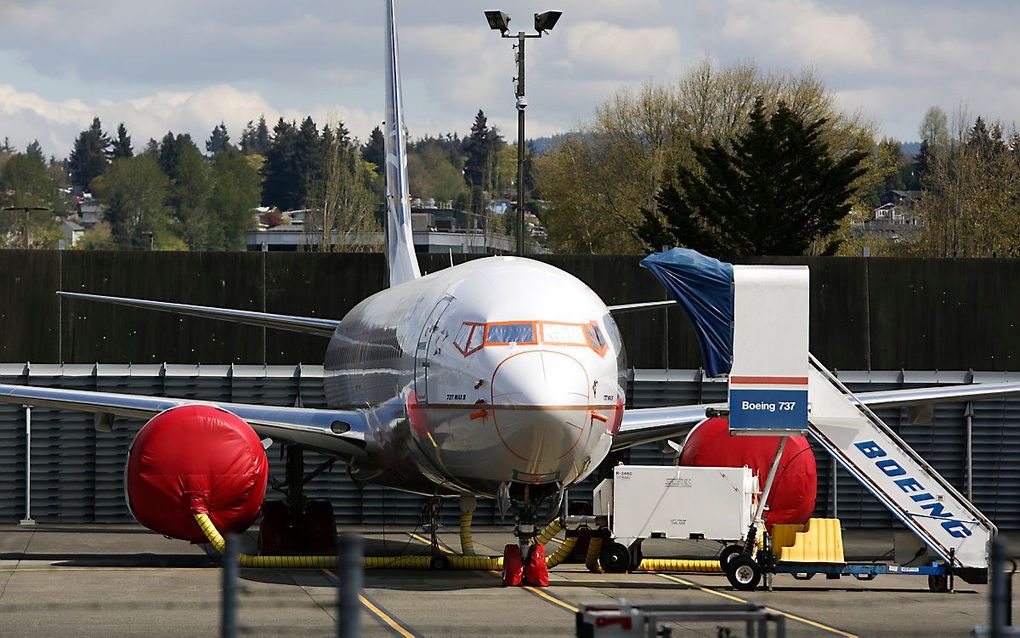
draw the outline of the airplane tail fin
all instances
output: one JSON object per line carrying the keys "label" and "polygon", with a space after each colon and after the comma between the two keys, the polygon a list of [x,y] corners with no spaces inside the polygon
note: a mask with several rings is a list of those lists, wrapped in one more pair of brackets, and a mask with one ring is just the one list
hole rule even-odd
{"label": "airplane tail fin", "polygon": [[406,158],[406,131],[403,120],[396,27],[393,0],[387,0],[387,59],[385,127],[385,168],[387,215],[386,251],[390,287],[421,277],[414,249],[412,232]]}

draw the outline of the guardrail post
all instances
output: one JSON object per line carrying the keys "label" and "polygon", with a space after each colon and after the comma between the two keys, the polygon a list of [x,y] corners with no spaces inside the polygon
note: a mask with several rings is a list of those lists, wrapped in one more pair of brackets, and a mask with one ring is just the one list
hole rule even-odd
{"label": "guardrail post", "polygon": [[238,542],[237,537],[231,534],[225,537],[225,545],[223,554],[222,581],[221,626],[221,638],[235,638],[237,634],[237,617],[239,569]]}
{"label": "guardrail post", "polygon": [[25,471],[25,517],[18,523],[22,526],[34,526],[36,523],[31,515],[31,448],[32,444],[31,427],[31,406],[24,404],[25,415],[26,450]]}
{"label": "guardrail post", "polygon": [[338,582],[338,635],[342,638],[356,638],[360,636],[360,596],[363,586],[363,540],[360,535],[352,534],[341,534],[338,540],[338,564],[337,568]]}

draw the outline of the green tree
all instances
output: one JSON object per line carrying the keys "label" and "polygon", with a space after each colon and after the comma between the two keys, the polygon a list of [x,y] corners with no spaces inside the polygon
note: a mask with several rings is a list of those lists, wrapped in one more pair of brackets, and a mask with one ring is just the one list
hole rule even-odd
{"label": "green tree", "polygon": [[362,158],[374,166],[377,174],[382,175],[384,171],[385,153],[385,142],[381,128],[377,125],[371,132],[368,140],[362,150]]}
{"label": "green tree", "polygon": [[111,144],[109,137],[103,132],[100,119],[95,116],[89,128],[81,132],[75,142],[69,160],[69,167],[72,179],[75,184],[83,188],[88,188],[94,178],[100,176],[109,164],[108,152]]}
{"label": "green tree", "polygon": [[131,158],[121,158],[114,161],[106,172],[95,181],[95,192],[97,197],[108,205],[107,217],[115,244],[123,248],[149,249],[149,240],[146,233],[152,233],[157,248],[172,248],[181,244],[174,230],[174,223],[166,204],[169,193],[169,180],[151,153],[145,153]]}
{"label": "green tree", "polygon": [[113,236],[112,230],[110,224],[104,221],[98,223],[84,232],[76,245],[76,249],[85,250],[115,250],[119,248],[117,242]]}
{"label": "green tree", "polygon": [[[930,143],[926,150],[925,169],[921,176],[923,194],[914,211],[925,222],[914,249],[918,255],[936,257],[1015,257],[1020,255],[1020,157],[1015,147],[1005,141],[1001,125],[997,123],[990,125],[980,116],[971,124],[964,113],[956,113],[951,131],[940,135],[931,135],[925,141]],[[926,115],[922,130],[929,119]],[[1010,141],[1017,142],[1015,134]]]}
{"label": "green tree", "polygon": [[250,120],[242,134],[240,145],[240,149],[244,155],[260,155],[264,156],[268,153],[271,142],[271,137],[264,115],[260,115],[257,125]]}
{"label": "green tree", "polygon": [[298,170],[298,131],[294,124],[280,118],[273,130],[273,138],[265,156],[266,160],[263,169],[264,180],[262,202],[266,205],[279,207],[281,210],[296,209],[304,205],[305,199],[303,179]]}
{"label": "green tree", "polygon": [[166,138],[160,154],[160,162],[170,180],[169,205],[176,221],[177,233],[191,250],[206,250],[215,249],[220,235],[216,229],[217,223],[212,217],[209,205],[211,186],[209,165],[189,134],[178,134],[170,144]]}
{"label": "green tree", "polygon": [[44,155],[41,146],[38,141],[39,140],[35,140],[27,146],[25,151],[26,155],[34,156],[41,160],[44,160]]}
{"label": "green tree", "polygon": [[424,198],[434,198],[438,203],[452,202],[467,191],[461,170],[451,162],[448,154],[440,143],[420,143],[413,145],[413,150],[409,150],[408,157],[409,187],[413,196]]}
{"label": "green tree", "polygon": [[489,133],[486,118],[481,108],[476,115],[469,136],[464,139],[464,149],[467,157],[464,172],[464,178],[469,186],[484,186],[485,173],[488,166],[488,141]]}
{"label": "green tree", "polygon": [[205,144],[206,150],[210,156],[215,156],[222,151],[229,148],[233,148],[230,144],[230,137],[225,124],[222,122],[214,128]]}
{"label": "green tree", "polygon": [[113,140],[110,153],[113,159],[124,158],[129,158],[133,156],[134,152],[132,146],[131,138],[128,134],[124,123],[119,123],[117,130],[117,138]]}
{"label": "green tree", "polygon": [[636,253],[643,248],[638,231],[644,219],[643,210],[655,210],[657,195],[664,186],[677,183],[676,168],[681,165],[693,170],[697,165],[692,145],[705,145],[718,138],[727,146],[748,127],[750,113],[758,96],[764,96],[766,108],[772,110],[782,99],[792,111],[808,120],[826,119],[821,136],[837,154],[874,148],[875,140],[871,126],[861,121],[860,115],[842,113],[833,95],[810,73],[786,74],[767,73],[748,63],[720,68],[703,61],[668,85],[649,83],[637,90],[621,90],[597,107],[591,121],[577,133],[564,137],[534,160],[536,188],[550,205],[542,219],[555,250]]}
{"label": "green tree", "polygon": [[769,116],[763,99],[759,98],[752,107],[748,129],[737,137],[730,148],[717,138],[708,145],[693,145],[697,169],[680,165],[677,170],[677,186],[669,185],[657,196],[658,214],[647,211],[640,235],[648,245],[656,248],[665,244],[688,246],[708,254],[745,256],[754,255],[797,255],[806,253],[814,242],[833,233],[850,210],[854,182],[865,173],[861,165],[866,156],[862,151],[837,154],[822,137],[825,118],[806,120],[781,101]]}
{"label": "green tree", "polygon": [[[48,174],[47,166],[40,154],[14,154],[4,165],[0,175],[0,193],[7,193],[5,206],[18,207],[38,207],[53,209],[57,203],[58,193]],[[0,212],[0,246],[21,248],[25,246],[27,234],[29,248],[56,248],[60,236],[59,225],[54,219],[52,211],[31,211],[27,217],[20,211]]]}
{"label": "green tree", "polygon": [[[311,117],[306,117],[302,122],[298,130],[295,148],[295,164],[294,168],[296,181],[295,188],[298,198],[298,206],[303,206],[307,202],[309,186],[321,178],[323,159],[323,146],[318,129]],[[334,132],[337,146],[345,146],[344,137],[346,133],[341,124],[337,124],[339,131]]]}
{"label": "green tree", "polygon": [[209,208],[212,212],[208,238],[208,247],[221,250],[232,250],[243,251],[245,247],[245,233],[254,226],[253,209],[259,205],[261,194],[261,180],[257,167],[235,149],[228,148],[216,154],[211,167],[212,188],[209,201]]}

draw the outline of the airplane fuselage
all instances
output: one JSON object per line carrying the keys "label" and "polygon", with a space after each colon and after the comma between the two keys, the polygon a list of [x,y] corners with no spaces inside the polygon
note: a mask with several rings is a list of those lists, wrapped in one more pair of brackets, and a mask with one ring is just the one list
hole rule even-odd
{"label": "airplane fuselage", "polygon": [[510,257],[494,257],[467,262],[382,291],[362,301],[344,317],[330,341],[325,358],[325,391],[329,407],[364,410],[368,418],[367,455],[349,466],[355,478],[422,493],[496,495],[502,485],[520,484],[565,487],[586,477],[607,454],[622,417],[625,389],[625,354],[617,327],[602,300],[573,275],[538,261]]}

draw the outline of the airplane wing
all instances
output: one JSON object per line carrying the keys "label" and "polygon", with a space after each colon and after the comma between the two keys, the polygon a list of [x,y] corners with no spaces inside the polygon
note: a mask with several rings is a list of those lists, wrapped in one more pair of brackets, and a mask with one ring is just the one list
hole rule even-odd
{"label": "airplane wing", "polygon": [[97,417],[97,429],[100,415],[111,415],[129,418],[148,419],[168,409],[184,405],[210,405],[229,411],[249,423],[259,436],[279,442],[295,444],[331,455],[349,457],[365,455],[366,416],[358,410],[331,410],[202,401],[187,399],[73,390],[42,387],[0,384],[0,402],[95,413]]}
{"label": "airplane wing", "polygon": [[108,303],[125,306],[181,314],[198,317],[223,320],[231,322],[316,335],[330,338],[340,322],[336,320],[311,317],[303,317],[233,309],[128,298],[61,291],[57,291],[57,295],[68,298]]}
{"label": "airplane wing", "polygon": [[[695,425],[706,419],[706,409],[726,410],[728,406],[723,403],[696,405],[672,406],[625,410],[620,428],[614,440],[613,449],[618,450],[641,444],[684,437]],[[1020,394],[1020,383],[979,384],[940,386],[898,390],[863,392],[853,395],[863,404],[872,409],[899,407],[914,408],[944,402],[964,402],[1000,398]]]}

